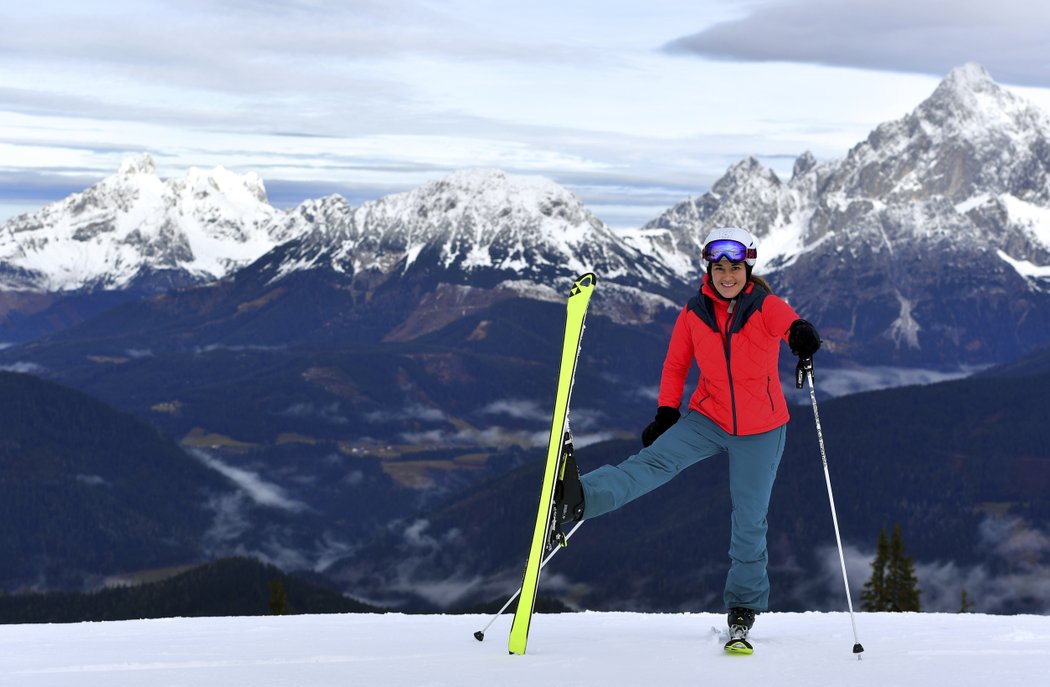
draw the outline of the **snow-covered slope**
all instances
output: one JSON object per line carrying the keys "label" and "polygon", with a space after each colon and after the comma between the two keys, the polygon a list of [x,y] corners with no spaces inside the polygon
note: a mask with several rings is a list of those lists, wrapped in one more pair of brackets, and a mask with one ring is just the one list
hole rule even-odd
{"label": "snow-covered slope", "polygon": [[[465,307],[478,300],[490,301],[495,292],[541,300],[562,301],[565,287],[582,272],[595,271],[603,284],[596,300],[596,309],[618,321],[651,321],[654,312],[679,307],[665,295],[681,285],[675,273],[659,256],[640,250],[624,241],[589,211],[575,194],[546,178],[508,174],[496,169],[465,169],[405,193],[391,195],[352,209],[332,197],[300,206],[282,224],[284,234],[314,228],[300,240],[281,247],[252,268],[257,277],[273,284],[303,270],[328,269],[351,282],[355,290],[373,291],[376,284],[398,279],[422,280]],[[455,294],[450,296],[448,285],[455,285]]]}
{"label": "snow-covered slope", "polygon": [[990,191],[1009,194],[1031,202],[1046,204],[1050,199],[1047,168],[1047,139],[1050,134],[1050,114],[999,86],[982,66],[970,63],[952,71],[929,97],[910,114],[899,120],[879,125],[865,141],[852,148],[827,191],[840,191],[850,197],[878,198],[890,203],[941,196],[958,203]]}
{"label": "snow-covered slope", "polygon": [[731,166],[706,194],[686,200],[671,208],[639,230],[625,233],[625,239],[631,245],[647,253],[660,255],[681,279],[692,279],[701,270],[700,255],[706,235],[712,228],[723,226],[738,226],[750,229],[761,241],[756,271],[763,272],[771,270],[805,249],[806,220],[812,215],[813,185],[804,180],[798,170],[809,171],[816,162],[807,152],[796,164],[796,177],[786,184],[754,158],[749,157]]}
{"label": "snow-covered slope", "polygon": [[[606,280],[645,284],[666,284],[670,276],[660,261],[644,255],[624,243],[583,205],[578,196],[546,178],[512,175],[493,169],[466,169],[407,192],[389,196],[362,205],[333,226],[304,243],[304,251],[291,253],[276,269],[279,276],[317,264],[323,246],[330,267],[350,275],[373,271],[388,273],[394,270],[408,271],[425,257],[430,268],[449,273],[497,272],[540,283],[554,275],[573,275],[597,269]],[[301,252],[312,253],[313,259],[303,261]]]}
{"label": "snow-covered slope", "polygon": [[703,237],[711,227],[732,224],[750,229],[761,239],[756,272],[772,275],[775,284],[803,316],[818,323],[828,350],[864,364],[922,365],[946,370],[1008,359],[1045,342],[1050,334],[1050,115],[999,86],[981,66],[972,63],[952,71],[931,95],[904,118],[880,125],[842,159],[818,163],[808,152],[797,158],[791,179],[785,181],[751,157],[731,167],[708,193],[682,202],[627,238],[633,246],[659,254],[682,278],[700,269],[698,256]]}
{"label": "snow-covered slope", "polygon": [[49,205],[34,213],[15,217],[0,227],[0,289],[59,292],[83,289],[121,289],[155,272],[183,272],[184,282],[211,281],[253,261],[292,235],[296,227],[271,223],[281,213],[268,204],[262,180],[255,174],[237,175],[219,167],[207,172],[193,168],[184,178],[161,181],[149,155],[127,159],[116,174],[81,192]]}
{"label": "snow-covered slope", "polygon": [[853,636],[847,613],[760,614],[752,635],[757,652],[749,657],[723,655],[717,631],[726,621],[721,614],[675,614],[597,613],[538,615],[533,620],[526,656],[507,655],[508,617],[500,618],[480,644],[472,637],[489,619],[479,616],[341,615],[177,619],[55,625],[0,625],[0,684],[24,687],[140,687],[257,685],[329,687],[378,684],[386,687],[465,686],[535,687],[556,682],[586,687],[621,685],[717,685],[738,684],[787,687],[842,684],[851,687],[973,687],[1000,684],[1043,685],[1050,656],[1050,617],[923,614],[857,614],[858,633],[865,650],[860,661],[852,652]]}
{"label": "snow-covered slope", "polygon": [[1026,277],[1044,276],[1050,265],[1050,115],[998,85],[983,67],[970,63],[951,72],[929,98],[904,118],[880,125],[842,159],[818,163],[808,151],[796,160],[791,180],[784,181],[752,157],[733,165],[707,194],[685,200],[628,236],[633,246],[657,248],[680,275],[695,269],[703,237],[710,228],[726,225],[744,226],[761,238],[758,272],[773,272],[792,265],[803,253],[831,248],[854,255],[865,244],[892,254],[895,244],[932,243],[947,238],[950,250],[993,246],[1004,251],[1000,259]]}

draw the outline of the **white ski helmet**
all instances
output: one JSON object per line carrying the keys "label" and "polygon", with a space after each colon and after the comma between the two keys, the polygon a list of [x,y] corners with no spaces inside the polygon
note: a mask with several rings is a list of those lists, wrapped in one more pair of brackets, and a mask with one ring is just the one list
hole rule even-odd
{"label": "white ski helmet", "polygon": [[716,262],[724,256],[729,258],[733,262],[745,261],[749,268],[755,265],[757,257],[757,242],[751,233],[743,229],[735,227],[724,227],[711,230],[704,241],[702,253],[702,260],[708,268],[711,262]]}

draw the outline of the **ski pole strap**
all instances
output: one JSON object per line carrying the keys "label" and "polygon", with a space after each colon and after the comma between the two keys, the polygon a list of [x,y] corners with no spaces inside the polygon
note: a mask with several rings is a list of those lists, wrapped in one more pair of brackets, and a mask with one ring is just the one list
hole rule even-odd
{"label": "ski pole strap", "polygon": [[796,389],[803,389],[805,379],[808,374],[811,378],[813,374],[813,361],[811,357],[809,358],[800,358],[796,366]]}

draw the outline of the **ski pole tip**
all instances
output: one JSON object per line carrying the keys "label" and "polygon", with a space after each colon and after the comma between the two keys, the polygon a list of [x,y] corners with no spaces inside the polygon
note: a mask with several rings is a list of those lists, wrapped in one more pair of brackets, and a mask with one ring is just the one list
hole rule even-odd
{"label": "ski pole tip", "polygon": [[480,642],[484,640],[484,632],[479,630],[474,633],[474,638],[475,636],[476,640]]}
{"label": "ski pole tip", "polygon": [[860,654],[863,653],[864,649],[860,643],[856,643],[853,647],[853,653],[858,655],[858,661],[861,657]]}

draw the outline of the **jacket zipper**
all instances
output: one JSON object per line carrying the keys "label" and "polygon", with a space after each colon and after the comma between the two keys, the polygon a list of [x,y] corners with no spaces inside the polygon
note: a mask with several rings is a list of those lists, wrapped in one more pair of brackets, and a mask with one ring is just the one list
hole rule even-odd
{"label": "jacket zipper", "polygon": [[725,327],[725,353],[727,369],[727,374],[729,383],[731,399],[731,409],[733,424],[733,436],[737,435],[737,416],[735,404],[735,389],[733,383],[731,365],[731,350],[730,346],[731,328],[734,311],[737,301],[735,297],[729,304],[727,311],[727,319]]}

